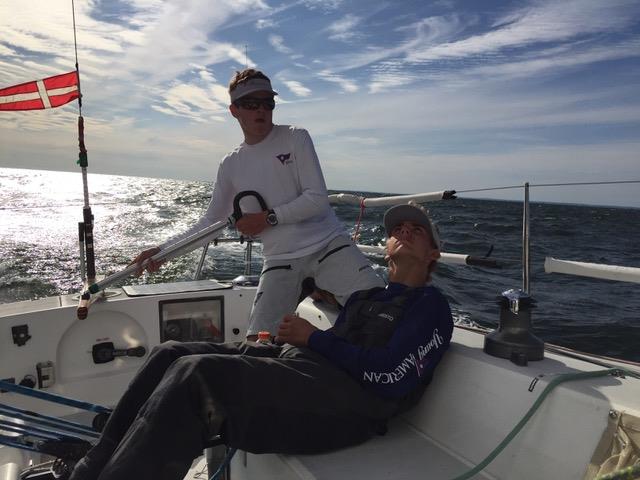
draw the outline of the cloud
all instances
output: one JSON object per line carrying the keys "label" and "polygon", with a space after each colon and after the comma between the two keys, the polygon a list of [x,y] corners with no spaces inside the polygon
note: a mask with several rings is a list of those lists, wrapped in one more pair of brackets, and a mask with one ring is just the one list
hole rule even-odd
{"label": "cloud", "polygon": [[[229,20],[242,14],[268,11],[269,7],[261,0],[219,0],[214,9],[206,0],[177,0],[169,3],[150,0],[137,0],[130,4],[136,18],[116,18],[116,13],[109,14],[109,21],[99,21],[100,13],[91,9],[102,4],[82,2],[76,5],[76,21],[78,28],[78,49],[83,90],[88,101],[101,106],[100,114],[105,115],[155,105],[156,111],[187,116],[193,120],[195,110],[186,108],[191,96],[181,103],[174,96],[179,92],[194,94],[194,90],[176,88],[175,79],[191,75],[193,65],[210,66],[231,61],[243,65],[256,66],[251,59],[246,59],[242,49],[230,43],[212,39],[210,33],[223,26]],[[45,9],[33,2],[27,2],[19,8],[10,7],[10,2],[0,2],[0,16],[3,20],[2,48],[0,52],[0,64],[3,68],[3,83],[18,83],[73,69],[73,31],[70,25],[69,3],[64,0],[49,0]],[[198,74],[203,82],[213,84],[215,76],[203,67]],[[7,49],[13,52],[14,46],[28,53],[6,62]],[[127,103],[120,101],[126,96]],[[194,88],[208,88],[201,85]]]}
{"label": "cloud", "polygon": [[418,80],[418,76],[410,71],[402,61],[385,61],[372,66],[373,73],[368,84],[369,93],[378,93],[387,90],[392,89],[406,85]]}
{"label": "cloud", "polygon": [[162,94],[162,105],[151,105],[154,110],[167,114],[184,117],[193,121],[204,122],[212,119],[223,120],[226,113],[226,105],[223,105],[210,95],[206,89],[196,85],[190,84],[176,84]]}
{"label": "cloud", "polygon": [[197,67],[198,69],[198,75],[202,81],[209,83],[214,83],[217,81],[216,80],[213,74],[204,67]]}
{"label": "cloud", "polygon": [[0,56],[15,56],[16,54],[15,50],[12,49],[0,43]]}
{"label": "cloud", "polygon": [[300,82],[291,80],[282,80],[282,81],[292,93],[299,97],[307,97],[311,95],[312,91],[308,88],[302,85]]}
{"label": "cloud", "polygon": [[410,84],[414,81],[414,77],[403,74],[385,73],[387,74],[375,74],[373,75],[368,87],[370,93],[379,93],[391,89]]}
{"label": "cloud", "polygon": [[353,143],[363,145],[372,146],[381,145],[381,139],[377,137],[369,137],[347,136],[343,136],[342,140]]}
{"label": "cloud", "polygon": [[640,36],[623,41],[625,43],[613,43],[605,47],[597,46],[568,46],[564,48],[553,49],[548,52],[532,53],[524,55],[522,59],[515,58],[507,62],[497,62],[491,65],[473,67],[466,70],[465,75],[496,76],[506,78],[516,78],[527,77],[544,72],[549,72],[555,74],[561,69],[571,68],[593,64],[599,62],[616,60],[635,57],[640,57]]}
{"label": "cloud", "polygon": [[329,37],[331,40],[344,41],[346,42],[362,36],[359,32],[354,31],[355,27],[361,22],[361,18],[351,14],[344,15],[344,17],[328,26],[326,30],[330,33]]}
{"label": "cloud", "polygon": [[288,54],[292,53],[292,50],[284,44],[284,40],[282,36],[273,34],[268,36],[268,40],[275,50],[281,53]]}
{"label": "cloud", "polygon": [[343,0],[301,0],[302,4],[311,10],[315,10],[319,9],[329,12],[337,10],[342,6]]}
{"label": "cloud", "polygon": [[268,18],[267,19],[261,18],[256,21],[255,25],[256,29],[261,30],[269,28],[274,28],[277,24],[272,19]]}
{"label": "cloud", "polygon": [[[262,0],[216,0],[214,9],[208,0],[128,0],[127,15],[110,6],[109,19],[95,9],[95,1],[75,5],[88,144],[94,168],[113,172],[212,178],[219,158],[243,137],[230,113],[226,83],[234,70],[260,61],[294,101],[279,103],[277,115],[311,130],[330,187],[401,191],[431,190],[445,185],[483,186],[514,181],[518,175],[551,177],[557,170],[567,175],[603,174],[638,177],[636,129],[640,122],[638,74],[640,4],[637,0],[527,1],[528,8],[502,1],[493,10],[466,8],[461,3],[425,2],[386,2],[349,13],[347,2],[295,1],[271,7]],[[0,0],[0,69],[3,84],[10,85],[73,70],[74,59],[68,0],[20,3]],[[48,168],[65,167],[77,146],[72,137],[77,116],[77,104],[44,112],[10,113],[0,116],[1,161]],[[316,31],[301,39],[299,34],[302,19],[314,24]],[[406,177],[389,179],[389,165],[407,172]],[[245,59],[244,42],[252,49],[254,57]],[[323,37],[348,43],[317,42]],[[309,59],[295,61],[293,51]]]}
{"label": "cloud", "polygon": [[495,53],[508,48],[517,48],[555,41],[566,41],[587,34],[595,34],[605,32],[619,32],[635,22],[633,12],[640,13],[640,5],[623,0],[603,2],[596,0],[568,0],[562,2],[552,1],[538,2],[501,18],[494,22],[491,31],[459,40],[433,45],[428,40],[419,48],[407,52],[407,60],[416,62],[429,61],[447,58],[458,58]]}
{"label": "cloud", "polygon": [[318,77],[325,81],[338,84],[343,92],[349,93],[353,93],[359,90],[357,83],[353,80],[345,78],[329,70],[323,70],[317,73]]}

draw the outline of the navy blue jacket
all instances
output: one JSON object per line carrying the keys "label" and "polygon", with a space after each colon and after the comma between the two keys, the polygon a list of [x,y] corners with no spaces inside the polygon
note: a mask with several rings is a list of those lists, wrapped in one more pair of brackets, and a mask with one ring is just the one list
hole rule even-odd
{"label": "navy blue jacket", "polygon": [[[401,398],[406,396],[429,379],[444,352],[448,348],[453,330],[453,322],[448,302],[442,294],[432,285],[414,289],[415,293],[404,303],[405,311],[390,339],[385,346],[368,348],[353,344],[333,333],[331,329],[324,331],[318,330],[311,335],[308,342],[309,348],[321,354],[347,372],[367,389],[383,397],[390,398]],[[408,287],[402,284],[392,282],[383,290],[372,296],[371,300],[388,301],[404,292]],[[336,320],[336,326],[345,321],[345,313],[356,297],[357,293],[350,297],[345,306]]]}

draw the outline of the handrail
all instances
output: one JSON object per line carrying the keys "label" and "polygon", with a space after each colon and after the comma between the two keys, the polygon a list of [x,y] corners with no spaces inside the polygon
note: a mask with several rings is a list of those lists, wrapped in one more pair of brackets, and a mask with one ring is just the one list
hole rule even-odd
{"label": "handrail", "polygon": [[[167,247],[143,262],[142,268],[143,270],[150,261],[168,260],[185,254],[210,242],[215,235],[231,224],[230,220],[226,221],[219,221],[174,244]],[[88,290],[91,294],[95,294],[108,286],[133,274],[141,268],[135,264],[131,264],[126,268],[109,276],[102,280],[91,285]]]}

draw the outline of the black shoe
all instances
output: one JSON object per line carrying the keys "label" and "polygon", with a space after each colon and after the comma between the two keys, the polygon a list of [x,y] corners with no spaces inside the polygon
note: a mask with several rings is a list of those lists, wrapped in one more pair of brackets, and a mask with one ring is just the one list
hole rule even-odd
{"label": "black shoe", "polygon": [[107,442],[103,440],[88,452],[85,456],[75,463],[74,467],[68,480],[95,480],[102,471],[104,467],[108,462],[115,448],[110,447]]}
{"label": "black shoe", "polygon": [[49,440],[41,442],[39,446],[39,451],[48,455],[53,456],[66,462],[70,462],[74,463],[85,456],[92,447],[92,444],[87,441],[70,437],[66,437],[60,440]]}
{"label": "black shoe", "polygon": [[55,459],[57,460],[47,462],[27,468],[20,473],[19,480],[68,480],[72,470],[73,470],[73,464],[65,462],[60,459]]}

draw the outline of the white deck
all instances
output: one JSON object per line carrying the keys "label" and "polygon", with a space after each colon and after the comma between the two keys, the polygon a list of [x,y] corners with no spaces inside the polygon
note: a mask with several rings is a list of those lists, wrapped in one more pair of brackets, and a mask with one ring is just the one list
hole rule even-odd
{"label": "white deck", "polygon": [[[547,384],[545,379],[560,373],[599,370],[603,367],[551,354],[539,362],[530,362],[527,367],[519,367],[508,361],[488,356],[482,352],[483,336],[476,333],[456,328],[452,346],[439,368],[420,405],[389,425],[389,432],[362,445],[322,455],[249,455],[239,451],[232,463],[232,478],[244,479],[261,478],[308,480],[362,479],[371,480],[411,479],[448,480],[466,472],[486,457],[506,436],[528,410]],[[582,479],[588,463],[606,425],[610,409],[640,414],[640,380],[608,377],[562,384],[551,393],[534,416],[515,439],[484,471],[473,478],[535,480],[543,478]],[[532,380],[540,374],[544,374],[532,392],[528,390]]]}
{"label": "white deck", "polygon": [[[359,446],[344,449],[324,455],[247,455],[243,452],[238,454],[231,471],[233,479],[267,478],[266,472],[270,471],[277,475],[269,478],[293,479],[355,479],[378,480],[415,480],[419,478],[438,479],[453,478],[473,467],[452,452],[445,450],[442,446],[413,427],[403,419],[396,419],[390,425],[389,432],[384,436],[377,437]],[[490,479],[494,477],[482,473],[476,477]]]}

